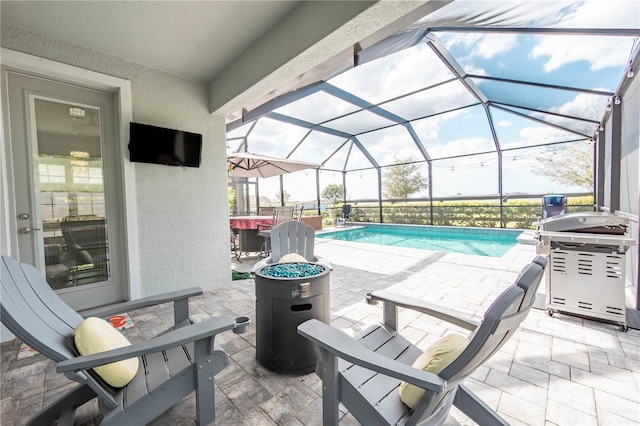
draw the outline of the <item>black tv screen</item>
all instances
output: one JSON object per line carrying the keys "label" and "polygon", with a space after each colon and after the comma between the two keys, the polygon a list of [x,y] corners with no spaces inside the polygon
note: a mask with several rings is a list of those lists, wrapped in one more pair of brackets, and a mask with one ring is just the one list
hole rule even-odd
{"label": "black tv screen", "polygon": [[130,157],[130,161],[148,163],[176,166],[199,167],[201,158],[202,139],[202,135],[183,131],[164,128],[137,123],[130,123],[130,140],[129,145]]}

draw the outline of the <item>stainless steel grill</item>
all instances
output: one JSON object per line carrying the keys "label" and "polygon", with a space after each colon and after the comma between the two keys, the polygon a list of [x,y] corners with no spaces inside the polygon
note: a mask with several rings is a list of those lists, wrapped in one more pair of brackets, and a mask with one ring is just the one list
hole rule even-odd
{"label": "stainless steel grill", "polygon": [[625,284],[626,254],[629,247],[635,245],[635,241],[628,236],[629,219],[620,216],[604,213],[595,213],[581,212],[552,217],[538,222],[536,237],[538,241],[537,252],[549,256],[549,266],[546,272],[546,302],[547,312],[551,315],[556,311],[590,317],[619,324],[626,330]]}

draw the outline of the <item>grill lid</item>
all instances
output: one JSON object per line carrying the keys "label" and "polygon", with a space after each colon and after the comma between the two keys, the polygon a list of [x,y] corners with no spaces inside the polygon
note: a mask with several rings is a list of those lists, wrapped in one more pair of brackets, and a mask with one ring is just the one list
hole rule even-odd
{"label": "grill lid", "polygon": [[562,232],[571,232],[601,234],[620,235],[625,235],[629,224],[629,219],[624,217],[602,212],[577,212],[556,216],[536,222],[541,231]]}

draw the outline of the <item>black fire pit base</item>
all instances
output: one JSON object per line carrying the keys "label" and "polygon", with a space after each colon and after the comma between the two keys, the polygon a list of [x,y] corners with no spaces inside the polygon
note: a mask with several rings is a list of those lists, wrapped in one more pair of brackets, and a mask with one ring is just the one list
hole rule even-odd
{"label": "black fire pit base", "polygon": [[279,373],[305,374],[314,371],[319,355],[316,345],[297,334],[297,326],[310,319],[316,319],[328,324],[330,320],[330,277],[328,268],[318,275],[302,278],[288,278],[272,277],[261,274],[262,268],[255,273],[256,309],[256,360],[267,369]]}

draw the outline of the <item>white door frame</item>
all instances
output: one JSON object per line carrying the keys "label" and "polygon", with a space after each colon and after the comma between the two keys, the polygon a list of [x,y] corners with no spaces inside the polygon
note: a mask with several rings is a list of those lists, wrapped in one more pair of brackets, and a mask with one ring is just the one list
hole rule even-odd
{"label": "white door frame", "polygon": [[[132,101],[130,81],[4,48],[1,48],[0,55],[2,66],[59,81],[67,82],[114,93],[116,108],[115,116],[119,129],[120,145],[118,151],[119,163],[115,172],[121,174],[122,184],[121,193],[124,210],[125,272],[127,279],[124,285],[124,293],[128,300],[141,297],[136,195],[135,182],[135,166],[128,161],[127,146],[129,135],[129,125],[132,119]],[[2,118],[0,130],[4,136],[0,152],[0,254],[16,257],[18,253],[17,240],[12,236],[17,235],[17,225],[12,166],[12,159],[6,87],[2,86]]]}

